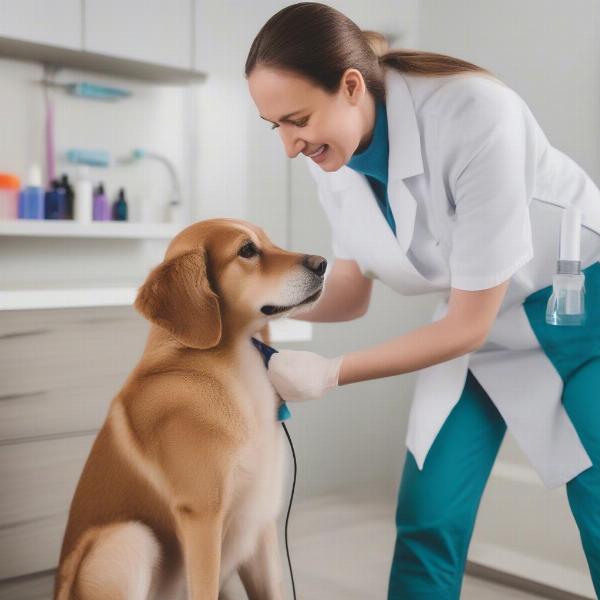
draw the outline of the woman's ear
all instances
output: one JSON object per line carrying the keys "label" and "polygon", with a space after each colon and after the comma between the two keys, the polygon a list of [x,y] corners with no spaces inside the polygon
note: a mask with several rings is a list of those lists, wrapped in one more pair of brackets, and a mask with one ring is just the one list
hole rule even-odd
{"label": "woman's ear", "polygon": [[357,103],[366,90],[366,85],[361,72],[354,68],[348,68],[342,75],[340,86],[348,100],[353,104]]}
{"label": "woman's ear", "polygon": [[138,292],[134,305],[135,309],[150,321],[172,333],[183,344],[192,348],[207,349],[216,346],[221,339],[221,316],[218,296],[211,289],[207,274],[205,249],[184,254],[165,261],[152,270]]}

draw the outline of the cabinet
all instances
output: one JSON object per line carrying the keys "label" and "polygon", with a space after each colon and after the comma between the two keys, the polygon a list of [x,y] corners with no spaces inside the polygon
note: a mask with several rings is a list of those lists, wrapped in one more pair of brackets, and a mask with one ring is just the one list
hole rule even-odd
{"label": "cabinet", "polygon": [[79,50],[82,46],[82,0],[0,0],[0,36],[30,42]]}
{"label": "cabinet", "polygon": [[195,0],[0,0],[0,56],[56,65],[79,70],[87,70],[113,75],[161,82],[180,83],[203,80],[205,75],[198,70],[196,21],[195,14],[198,8]]}
{"label": "cabinet", "polygon": [[141,355],[147,334],[148,323],[129,307],[119,307],[29,311],[0,311],[0,379],[2,383],[0,409],[0,475],[3,490],[0,496],[0,599],[4,596],[7,579],[56,568],[71,498],[97,431],[104,420],[110,402]]}
{"label": "cabinet", "polygon": [[83,46],[86,51],[123,58],[185,69],[192,69],[193,39],[193,0],[124,0],[84,0],[83,39]]}

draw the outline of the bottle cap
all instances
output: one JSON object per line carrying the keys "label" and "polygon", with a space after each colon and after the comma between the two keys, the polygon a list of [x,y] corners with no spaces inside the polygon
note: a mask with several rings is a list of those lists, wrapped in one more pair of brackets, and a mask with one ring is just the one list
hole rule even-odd
{"label": "bottle cap", "polygon": [[38,165],[35,164],[30,167],[28,175],[28,185],[32,187],[41,187],[42,183],[42,179],[41,170]]}
{"label": "bottle cap", "polygon": [[0,188],[20,189],[20,181],[18,177],[12,174],[8,173],[0,173]]}

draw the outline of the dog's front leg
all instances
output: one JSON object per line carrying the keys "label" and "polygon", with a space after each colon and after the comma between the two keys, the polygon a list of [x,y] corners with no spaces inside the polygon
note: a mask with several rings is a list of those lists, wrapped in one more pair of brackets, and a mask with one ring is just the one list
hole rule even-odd
{"label": "dog's front leg", "polygon": [[279,555],[276,522],[272,521],[261,532],[255,552],[239,567],[238,571],[249,600],[283,600],[281,567]]}
{"label": "dog's front leg", "polygon": [[222,531],[222,519],[219,515],[200,516],[194,516],[179,517],[178,524],[182,543],[189,600],[218,600],[219,594],[219,586]]}
{"label": "dog's front leg", "polygon": [[196,415],[181,410],[162,423],[158,434],[154,439],[154,446],[150,449],[161,467],[171,493],[171,507],[184,557],[189,600],[218,600],[223,528],[231,493],[233,456],[235,447],[227,442],[227,436],[216,429],[197,424]]}

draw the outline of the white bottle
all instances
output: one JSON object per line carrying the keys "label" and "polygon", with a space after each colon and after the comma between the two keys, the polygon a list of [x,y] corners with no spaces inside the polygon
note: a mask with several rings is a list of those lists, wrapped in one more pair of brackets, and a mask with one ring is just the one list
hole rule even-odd
{"label": "white bottle", "polygon": [[89,176],[89,167],[79,167],[78,172],[78,177],[75,186],[74,192],[75,196],[74,209],[74,220],[80,223],[91,223],[93,214],[93,186]]}

